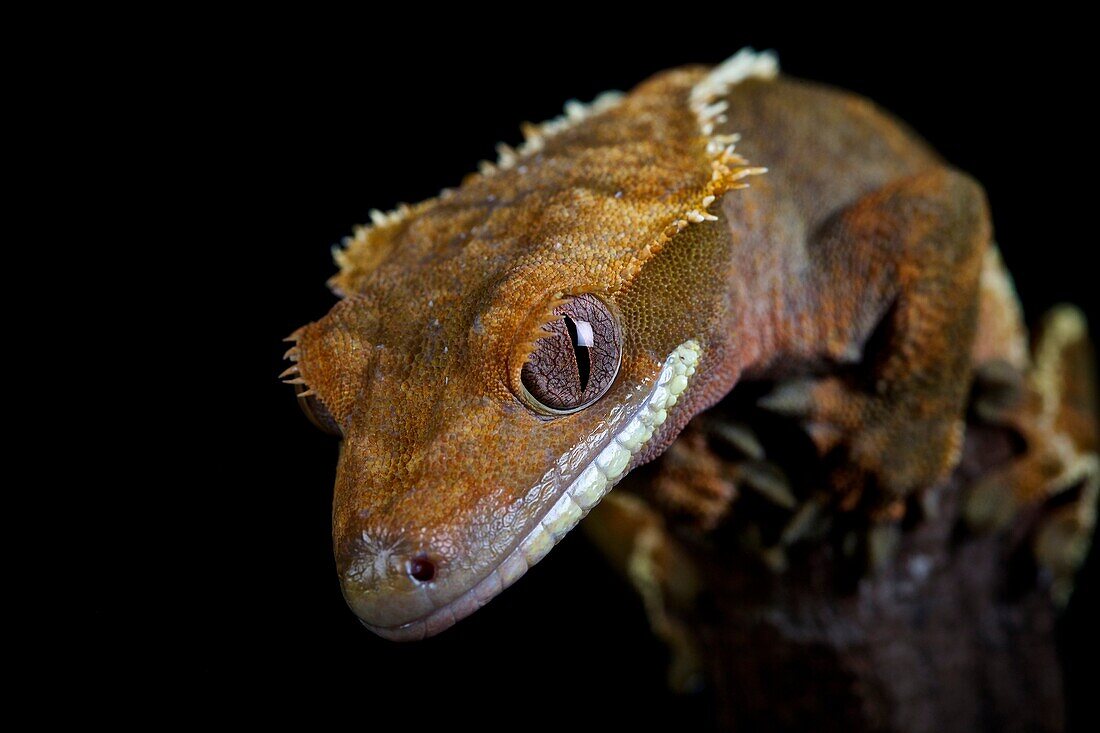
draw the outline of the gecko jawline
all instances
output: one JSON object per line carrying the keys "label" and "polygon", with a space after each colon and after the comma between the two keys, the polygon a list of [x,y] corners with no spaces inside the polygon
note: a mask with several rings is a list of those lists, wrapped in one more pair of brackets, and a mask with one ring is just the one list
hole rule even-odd
{"label": "gecko jawline", "polygon": [[517,580],[538,561],[588,513],[627,472],[631,462],[666,420],[666,411],[674,405],[686,389],[699,361],[701,349],[697,342],[689,340],[676,348],[667,358],[659,374],[656,385],[624,427],[615,434],[563,492],[552,506],[490,572],[453,600],[424,616],[396,626],[377,626],[362,619],[370,614],[371,594],[347,596],[349,603],[366,627],[379,636],[394,641],[415,641],[440,633],[476,611]]}

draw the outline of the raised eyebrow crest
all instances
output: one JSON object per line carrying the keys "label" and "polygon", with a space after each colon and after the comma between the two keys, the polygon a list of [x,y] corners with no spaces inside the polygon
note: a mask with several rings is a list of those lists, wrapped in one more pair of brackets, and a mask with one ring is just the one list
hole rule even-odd
{"label": "raised eyebrow crest", "polygon": [[[449,199],[454,189],[445,189],[437,196],[413,205],[402,203],[388,213],[375,208],[369,211],[370,223],[354,227],[352,235],[343,239],[340,245],[332,246],[333,260],[341,270],[328,281],[329,287],[340,297],[355,290],[352,284],[360,281],[377,267],[395,247],[400,233],[411,219],[432,209],[440,202]],[[470,175],[490,178],[499,172],[514,168],[523,158],[543,152],[549,142],[571,128],[616,106],[623,98],[623,92],[609,91],[598,96],[588,105],[573,99],[565,104],[564,114],[540,124],[524,123],[520,126],[524,142],[516,148],[501,142],[497,146],[498,158],[496,162],[482,161],[478,164],[478,172]]]}

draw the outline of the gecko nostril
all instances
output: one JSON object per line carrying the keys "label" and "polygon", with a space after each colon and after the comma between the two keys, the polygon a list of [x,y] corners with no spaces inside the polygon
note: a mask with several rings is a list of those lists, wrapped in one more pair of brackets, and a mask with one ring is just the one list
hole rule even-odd
{"label": "gecko nostril", "polygon": [[410,577],[419,582],[425,583],[431,581],[435,576],[436,570],[435,563],[425,555],[417,555],[408,561],[407,570]]}

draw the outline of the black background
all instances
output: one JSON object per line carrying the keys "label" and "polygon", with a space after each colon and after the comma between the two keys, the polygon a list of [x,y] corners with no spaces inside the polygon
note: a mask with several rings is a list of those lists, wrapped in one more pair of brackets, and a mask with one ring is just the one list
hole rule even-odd
{"label": "black background", "polygon": [[[501,142],[519,143],[518,123],[556,117],[567,98],[589,99],[609,88],[627,89],[654,72],[683,63],[718,63],[744,45],[777,49],[784,72],[859,91],[906,120],[950,161],[983,182],[991,200],[997,237],[1031,320],[1062,299],[1078,303],[1096,318],[1094,181],[1091,50],[1070,19],[1053,27],[957,28],[950,18],[894,21],[870,13],[845,34],[816,27],[806,17],[768,24],[713,17],[685,7],[638,30],[616,20],[545,23],[532,19],[474,30],[458,19],[380,19],[317,31],[285,18],[253,23],[191,46],[178,74],[195,106],[179,105],[187,167],[204,172],[203,187],[178,214],[195,227],[190,247],[229,279],[225,294],[197,290],[221,341],[206,356],[206,378],[220,387],[194,410],[211,414],[218,436],[193,454],[200,480],[178,500],[194,518],[181,566],[189,588],[156,612],[161,627],[145,639],[157,663],[185,673],[186,706],[201,712],[214,700],[247,717],[302,709],[375,727],[388,715],[419,730],[478,723],[489,729],[542,724],[623,729],[696,728],[702,723],[693,700],[677,700],[663,689],[665,653],[649,636],[639,602],[578,533],[569,536],[519,583],[458,627],[422,643],[397,645],[364,631],[341,600],[331,555],[329,514],[337,446],[300,416],[290,389],[277,383],[284,336],[333,305],[323,281],[333,272],[329,249],[376,208],[421,200],[458,181]],[[1087,624],[1098,616],[1095,554],[1061,629],[1074,719],[1080,730],[1089,711],[1087,676],[1098,668]]]}

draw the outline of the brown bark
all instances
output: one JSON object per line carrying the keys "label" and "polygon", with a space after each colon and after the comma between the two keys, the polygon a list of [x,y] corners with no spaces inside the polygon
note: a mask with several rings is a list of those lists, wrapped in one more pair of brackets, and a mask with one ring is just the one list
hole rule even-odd
{"label": "brown bark", "polygon": [[896,555],[877,571],[863,574],[838,546],[826,541],[791,548],[787,572],[774,574],[740,550],[687,547],[708,587],[686,622],[697,631],[703,665],[714,689],[721,727],[728,730],[905,731],[1061,731],[1064,726],[1062,682],[1052,631],[1056,613],[1044,574],[1037,569],[1026,542],[1037,521],[1036,513],[1021,515],[1006,532],[970,533],[960,523],[960,499],[966,487],[1012,451],[1007,432],[976,428],[969,433],[961,466],[946,484],[938,488],[939,512],[902,530]]}
{"label": "brown bark", "polygon": [[722,730],[888,732],[1063,731],[1066,704],[1053,626],[1068,597],[1095,530],[1100,489],[1100,447],[1094,361],[1082,317],[1071,308],[1058,308],[1039,324],[1030,362],[1014,365],[989,355],[975,370],[960,461],[941,484],[900,497],[871,483],[854,491],[833,478],[844,475],[843,433],[828,441],[802,414],[776,414],[767,407],[775,382],[743,382],[715,407],[694,419],[659,460],[632,473],[601,505],[585,525],[594,540],[640,592],[653,630],[671,649],[670,683],[685,691],[704,678]]}

